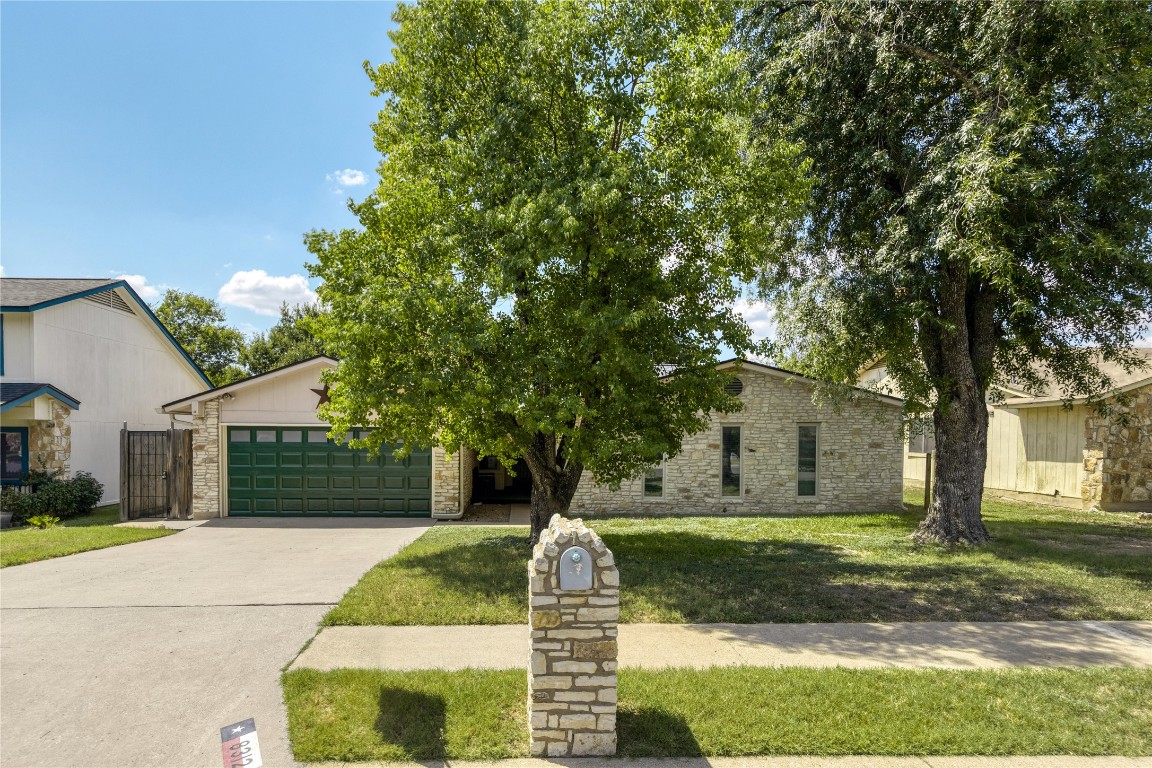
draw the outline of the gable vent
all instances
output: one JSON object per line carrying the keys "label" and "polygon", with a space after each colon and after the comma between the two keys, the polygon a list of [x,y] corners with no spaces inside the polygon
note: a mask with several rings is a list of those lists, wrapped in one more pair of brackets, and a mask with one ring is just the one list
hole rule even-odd
{"label": "gable vent", "polygon": [[130,314],[135,314],[131,308],[114,290],[111,290],[85,297],[85,300]]}
{"label": "gable vent", "polygon": [[723,388],[726,393],[733,396],[739,396],[743,391],[744,386],[741,380],[736,377],[731,377],[727,383],[725,384]]}

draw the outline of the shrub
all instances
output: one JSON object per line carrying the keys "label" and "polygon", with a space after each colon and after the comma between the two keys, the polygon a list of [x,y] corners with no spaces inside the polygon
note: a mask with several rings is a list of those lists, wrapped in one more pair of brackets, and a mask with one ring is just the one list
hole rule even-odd
{"label": "shrub", "polygon": [[60,522],[59,518],[47,515],[35,515],[27,519],[28,524],[39,529],[47,529],[53,527]]}
{"label": "shrub", "polygon": [[73,515],[87,514],[93,510],[102,497],[104,488],[102,484],[93,477],[91,473],[81,471],[69,481],[73,489]]}
{"label": "shrub", "polygon": [[30,522],[32,517],[46,515],[66,519],[91,512],[102,496],[104,486],[86,471],[69,480],[60,480],[53,474],[40,471],[30,472],[26,479],[35,491],[31,493],[22,493],[9,489],[0,493],[0,501],[5,511],[12,511],[12,525],[18,525]]}
{"label": "shrub", "polygon": [[5,511],[12,513],[11,525],[15,526],[22,525],[26,523],[30,517],[40,514],[42,510],[36,494],[28,493],[22,493],[13,489],[4,489],[0,494],[0,506]]}

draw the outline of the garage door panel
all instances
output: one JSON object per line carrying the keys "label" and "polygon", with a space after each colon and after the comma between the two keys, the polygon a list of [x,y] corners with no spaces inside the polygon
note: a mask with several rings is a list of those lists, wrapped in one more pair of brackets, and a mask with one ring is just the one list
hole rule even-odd
{"label": "garage door panel", "polygon": [[363,449],[355,449],[327,440],[326,430],[288,427],[262,427],[258,428],[231,428],[228,435],[229,507],[231,514],[276,515],[429,515],[431,508],[431,451],[417,451],[398,461],[387,448],[375,457]]}

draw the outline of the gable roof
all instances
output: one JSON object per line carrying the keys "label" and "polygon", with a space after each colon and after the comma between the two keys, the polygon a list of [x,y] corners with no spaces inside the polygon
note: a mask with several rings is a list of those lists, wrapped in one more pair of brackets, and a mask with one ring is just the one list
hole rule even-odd
{"label": "gable roof", "polygon": [[[1127,371],[1116,362],[1108,360],[1098,361],[1097,368],[1111,379],[1113,387],[1102,395],[1108,396],[1125,392],[1152,383],[1152,347],[1133,347],[1132,351],[1145,362],[1145,367]],[[1059,388],[1046,380],[1044,389],[1025,395],[1005,398],[1003,405],[1011,407],[1045,406],[1064,403],[1064,396]],[[1084,393],[1072,393],[1070,399],[1072,403],[1082,402],[1087,399]]]}
{"label": "gable roof", "polygon": [[[723,369],[736,367],[747,368],[783,378],[798,380],[808,384],[819,385],[828,383],[783,368],[755,362],[740,358],[731,358],[717,363],[716,368]],[[853,386],[848,388],[864,393],[881,400],[894,404],[902,405],[904,401],[900,398],[863,387]]]}
{"label": "gable roof", "polygon": [[120,281],[105,279],[37,278],[0,278],[0,308],[4,311],[31,311],[107,290],[118,285]]}
{"label": "gable roof", "polygon": [[67,405],[74,410],[79,408],[79,401],[51,385],[44,383],[25,383],[5,382],[0,384],[0,411],[5,411],[28,402],[45,395],[50,396]]}
{"label": "gable roof", "polygon": [[294,363],[224,385],[211,388],[190,396],[167,403],[161,406],[161,411],[171,413],[181,406],[218,397],[259,384],[280,376],[292,373],[319,363],[323,363],[335,366],[339,362],[334,358],[324,355],[317,355]]}
{"label": "gable roof", "polygon": [[33,312],[71,301],[119,289],[129,297],[140,311],[175,349],[187,364],[206,385],[211,385],[211,380],[135,291],[126,280],[53,278],[0,278],[0,312]]}

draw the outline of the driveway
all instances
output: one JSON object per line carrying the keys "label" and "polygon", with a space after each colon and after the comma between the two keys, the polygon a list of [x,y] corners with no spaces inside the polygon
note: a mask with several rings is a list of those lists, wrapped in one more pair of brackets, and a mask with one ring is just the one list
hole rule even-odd
{"label": "driveway", "polygon": [[5,768],[21,766],[221,766],[219,728],[254,717],[266,766],[292,765],[279,682],[280,671],[315,633],[319,620],[370,567],[400,550],[430,527],[432,520],[345,519],[319,520],[236,519],[211,521],[173,536],[4,569],[0,574],[0,748]]}

